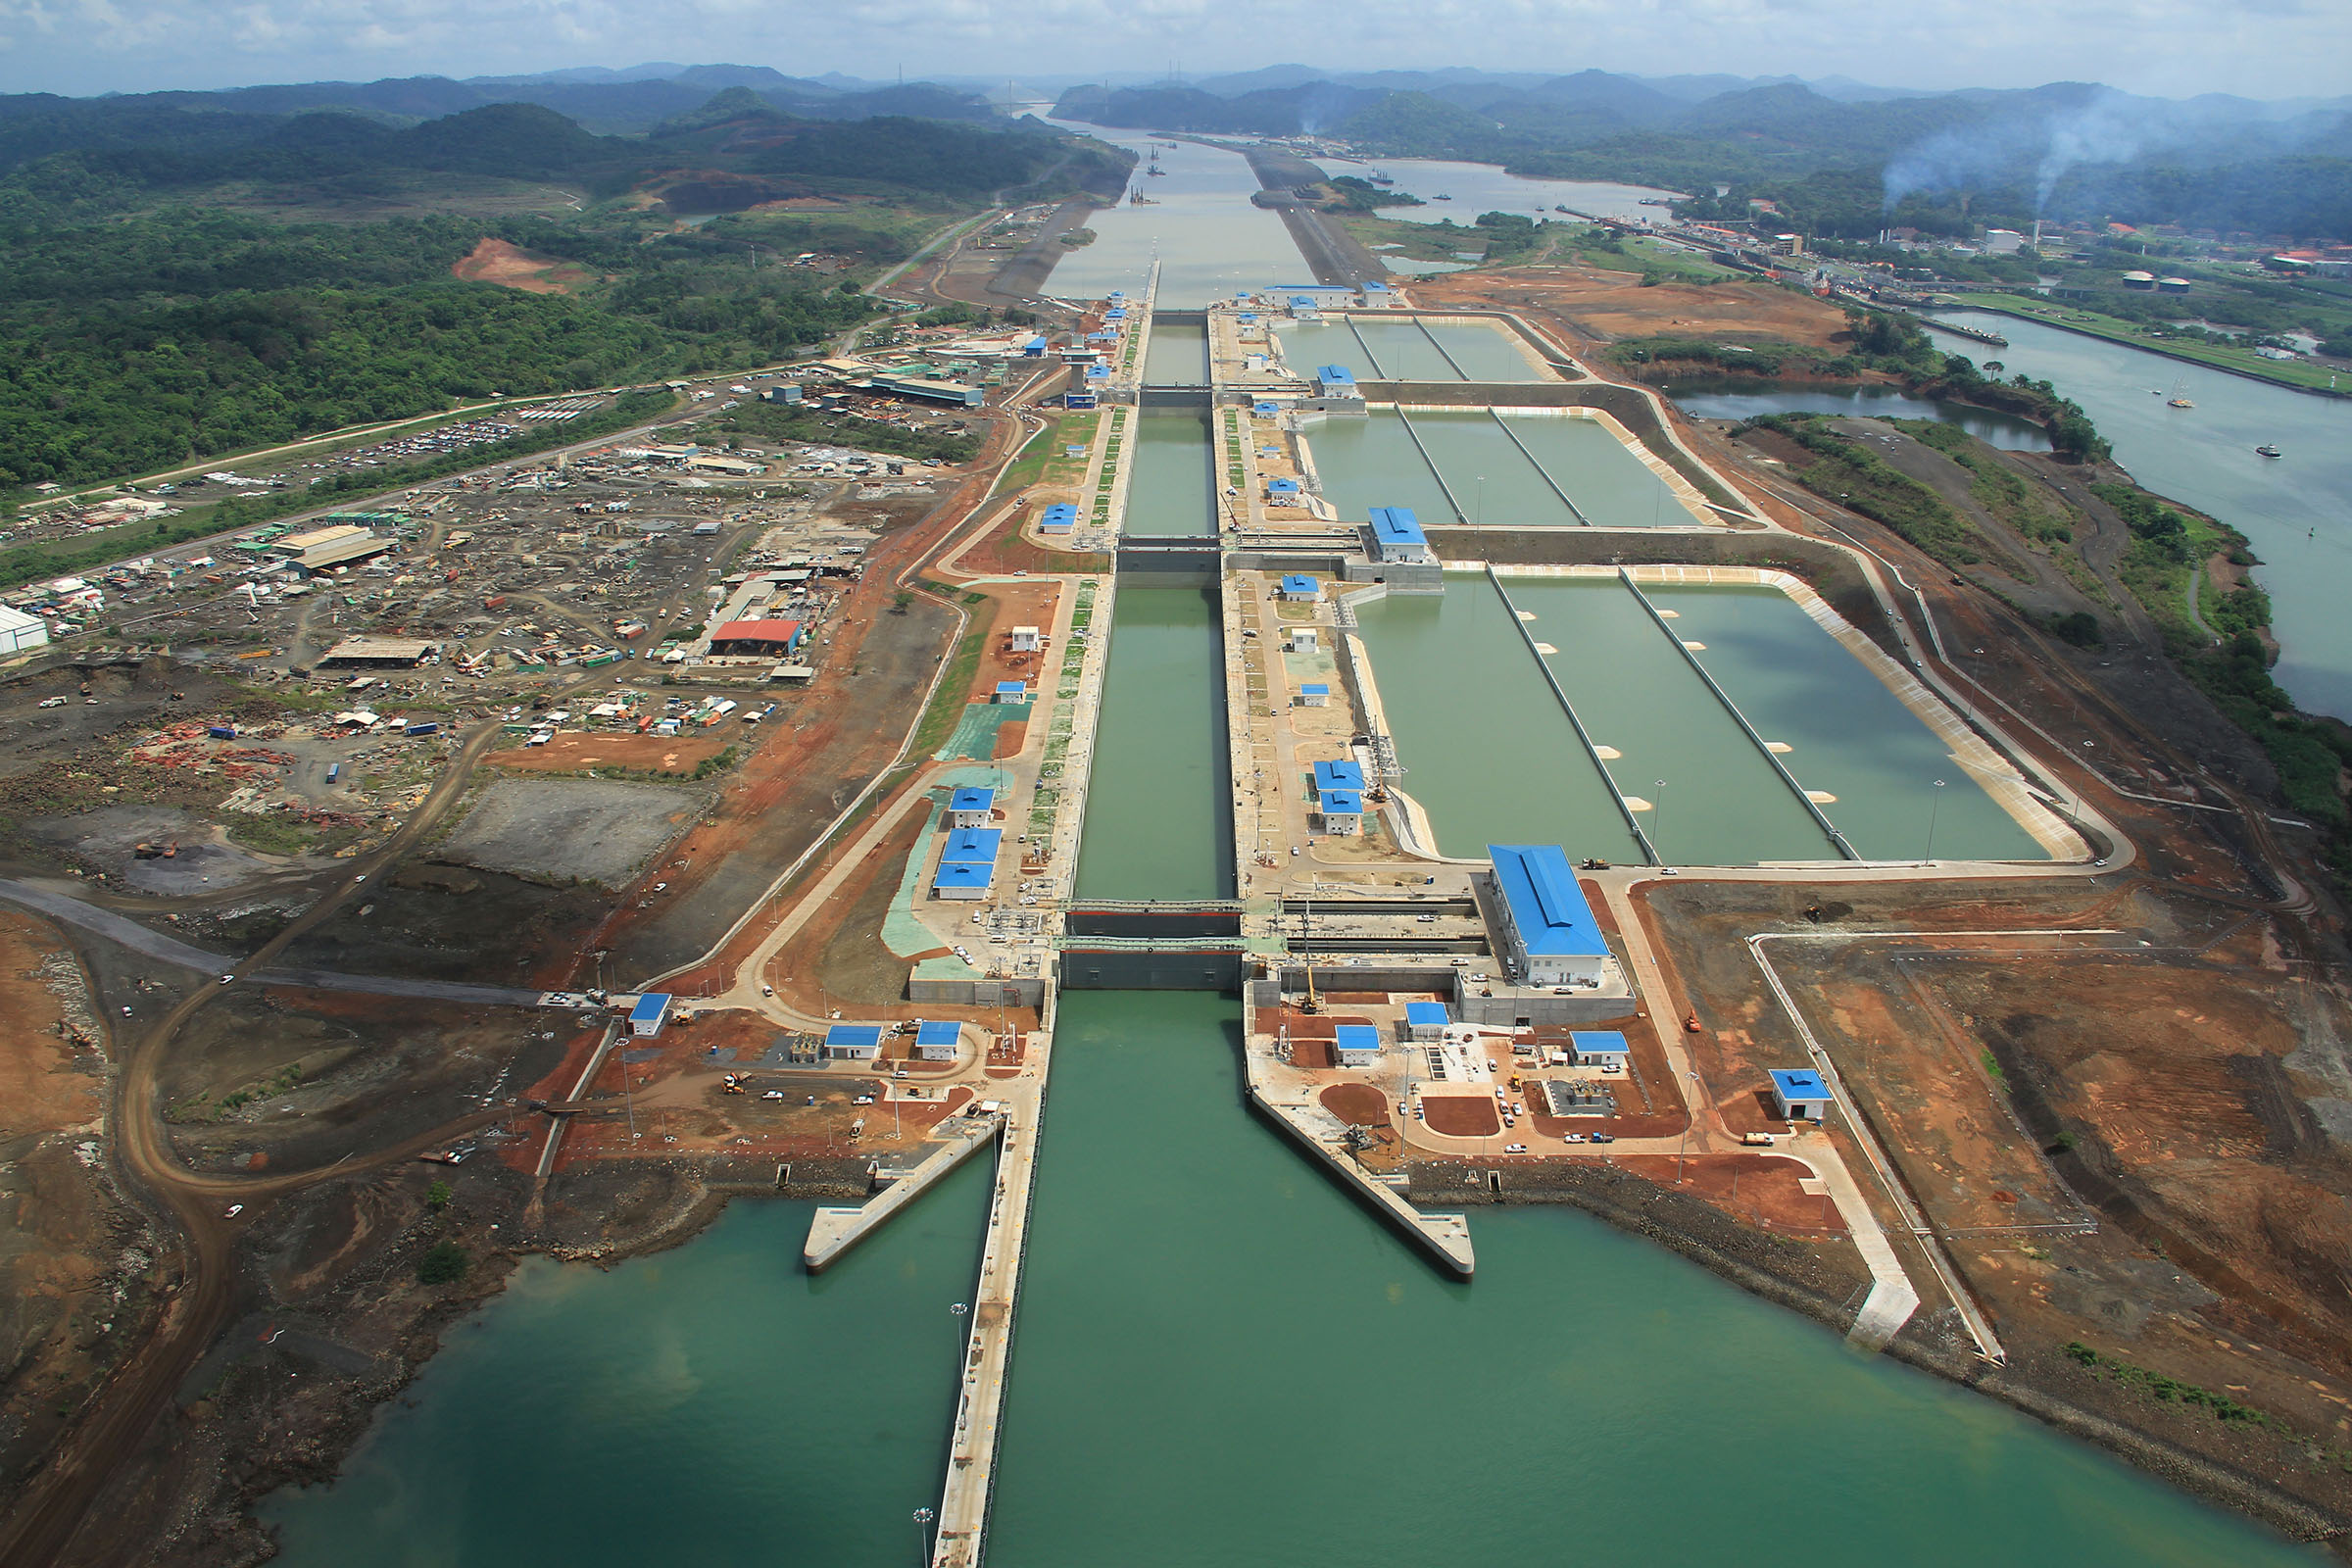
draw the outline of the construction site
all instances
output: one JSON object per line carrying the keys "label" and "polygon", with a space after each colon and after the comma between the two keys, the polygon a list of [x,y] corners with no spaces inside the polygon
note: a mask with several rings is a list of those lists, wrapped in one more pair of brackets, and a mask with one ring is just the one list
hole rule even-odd
{"label": "construction site", "polygon": [[[16,597],[51,637],[0,678],[0,969],[20,1030],[8,1251],[19,1291],[4,1460],[24,1559],[240,1561],[275,1547],[255,1503],[333,1477],[378,1402],[410,1384],[451,1324],[549,1258],[609,1264],[695,1238],[732,1199],[809,1204],[800,1266],[854,1294],[973,1161],[994,1162],[956,1298],[952,1424],[920,1440],[926,1561],[962,1568],[1034,1523],[1047,1476],[1021,1449],[1099,1376],[1200,1376],[1219,1349],[1135,1333],[1166,1366],[1014,1324],[1094,1307],[1094,1243],[1150,1214],[1168,1256],[1280,1285],[1298,1244],[1267,1241],[1297,1183],[1239,1181],[1265,1145],[1311,1175],[1320,1228],[1406,1249],[1448,1295],[1352,1277],[1330,1299],[1407,1301],[1422,1343],[1513,1333],[1480,1269],[1484,1237],[1525,1278],[1530,1232],[1486,1218],[1510,1204],[1579,1209],[1675,1250],[1844,1340],[1981,1392],[2300,1540],[2339,1540],[2352,1513],[2352,1321],[2335,1287],[2352,1099],[2338,917],[2305,825],[2278,809],[2260,755],[2166,664],[2072,651],[2009,603],[2034,543],[1979,513],[1985,565],[1964,572],[1789,482],[1783,451],[1606,371],[1609,336],[1755,322],[1734,292],[1497,271],[1397,287],[1360,276],[1164,299],[1158,265],[1056,327],[686,383],[646,426],[32,587]],[[1022,211],[930,260],[905,291],[1012,275],[1076,214]],[[811,402],[892,451],[765,435],[751,415]],[[1762,286],[1776,335],[1837,339],[1836,307]],[[1154,1474],[1167,1454],[1128,1422],[1089,1461]],[[1424,1413],[1434,1443],[1476,1425],[1450,1406]]]}

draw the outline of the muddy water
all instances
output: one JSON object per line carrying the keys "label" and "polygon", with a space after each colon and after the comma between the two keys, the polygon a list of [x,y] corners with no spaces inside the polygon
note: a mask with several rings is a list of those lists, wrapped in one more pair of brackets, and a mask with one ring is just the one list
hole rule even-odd
{"label": "muddy water", "polygon": [[[1056,121],[1067,130],[1096,137],[1135,151],[1139,161],[1129,188],[1141,188],[1153,205],[1105,208],[1091,214],[1086,223],[1098,236],[1092,244],[1072,250],[1058,261],[1042,292],[1062,299],[1100,299],[1118,289],[1140,298],[1155,259],[1163,265],[1156,304],[1162,308],[1197,308],[1257,286],[1309,280],[1308,271],[1279,216],[1250,204],[1259,184],[1242,155],[1187,141],[1168,148],[1144,135]],[[1145,175],[1145,161],[1155,152],[1164,176]]]}

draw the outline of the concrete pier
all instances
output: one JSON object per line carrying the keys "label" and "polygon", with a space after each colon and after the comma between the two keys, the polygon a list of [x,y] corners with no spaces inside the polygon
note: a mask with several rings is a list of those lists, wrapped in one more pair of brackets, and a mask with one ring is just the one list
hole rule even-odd
{"label": "concrete pier", "polygon": [[1425,1214],[1350,1157],[1344,1142],[1345,1125],[1303,1091],[1286,1091],[1269,1082],[1268,1063],[1258,1049],[1245,1048],[1247,1087],[1251,1101],[1329,1169],[1370,1202],[1445,1268],[1464,1281],[1474,1277],[1475,1255],[1466,1217],[1459,1213]]}
{"label": "concrete pier", "polygon": [[995,1184],[977,1288],[968,1312],[969,1329],[931,1561],[935,1568],[975,1568],[981,1559],[994,1484],[1021,1268],[1024,1260],[1051,1044],[1050,1029],[1032,1036],[1022,1077],[1004,1085],[1010,1108],[1002,1125]]}
{"label": "concrete pier", "polygon": [[893,1182],[888,1189],[862,1205],[819,1207],[813,1214],[804,1251],[804,1263],[810,1273],[822,1272],[994,1138],[1000,1129],[996,1118],[956,1118],[940,1124],[939,1137],[923,1159]]}

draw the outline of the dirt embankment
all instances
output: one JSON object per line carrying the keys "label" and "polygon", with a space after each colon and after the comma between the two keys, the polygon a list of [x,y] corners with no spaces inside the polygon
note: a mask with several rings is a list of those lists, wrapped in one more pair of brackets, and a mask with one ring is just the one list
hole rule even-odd
{"label": "dirt embankment", "polygon": [[1834,353],[1843,352],[1848,323],[1839,306],[1762,280],[1739,280],[1707,285],[1665,283],[1644,287],[1632,274],[1575,267],[1484,271],[1438,276],[1413,283],[1413,298],[1424,309],[1507,309],[1526,315],[1574,344],[1592,348],[1627,338],[1676,336],[1738,344],[1769,340],[1800,344]]}
{"label": "dirt embankment", "polygon": [[598,274],[575,264],[534,255],[503,239],[484,237],[468,255],[452,264],[451,274],[462,280],[481,281],[523,292],[539,294],[568,294],[598,280]]}

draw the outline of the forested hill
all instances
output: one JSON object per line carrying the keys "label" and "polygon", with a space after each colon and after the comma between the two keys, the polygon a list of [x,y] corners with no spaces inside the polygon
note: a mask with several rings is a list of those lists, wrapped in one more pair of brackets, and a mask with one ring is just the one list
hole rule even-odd
{"label": "forested hill", "polygon": [[[2038,216],[2310,237],[2352,237],[2352,100],[2305,106],[2290,114],[2239,99],[2154,100],[2082,83],[1931,94],[1850,91],[1835,97],[1802,83],[1669,78],[1651,82],[1596,71],[1548,77],[1459,73],[1394,73],[1327,78],[1286,67],[1195,86],[1070,89],[1056,106],[1055,117],[1122,127],[1272,135],[1314,133],[1342,137],[1375,156],[1452,158],[1496,163],[1528,174],[1627,180],[1699,192],[1720,183],[1773,199],[1791,211],[1791,226],[1822,237],[1863,238],[1895,221],[1930,229]],[[1887,208],[1908,198],[1913,206],[1890,218]]]}
{"label": "forested hill", "polygon": [[[768,362],[816,345],[874,312],[858,286],[954,220],[991,204],[1124,184],[1126,156],[1028,120],[802,120],[735,86],[700,99],[657,136],[602,136],[540,105],[495,104],[403,125],[344,112],[197,113],[170,105],[133,104],[78,142],[61,128],[72,117],[0,115],[0,509],[36,482],[74,483],[131,474],[366,420],[428,413],[468,397],[563,391]],[[456,275],[486,239],[513,246],[531,291]]]}

